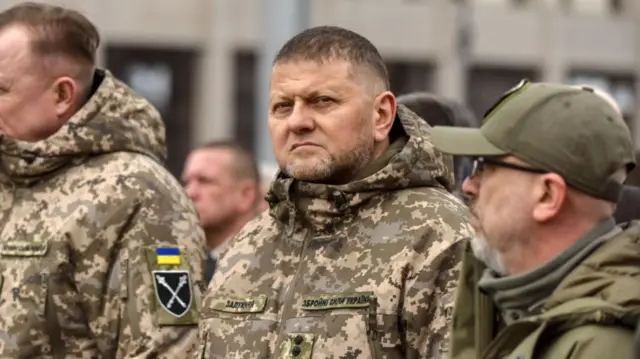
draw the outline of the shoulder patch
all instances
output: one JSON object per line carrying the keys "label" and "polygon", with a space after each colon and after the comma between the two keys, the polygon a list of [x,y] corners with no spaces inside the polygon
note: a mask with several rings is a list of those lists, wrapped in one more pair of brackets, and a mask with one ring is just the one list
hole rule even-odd
{"label": "shoulder patch", "polygon": [[363,308],[367,308],[371,306],[375,298],[373,293],[369,292],[363,292],[359,293],[340,293],[324,294],[305,296],[302,299],[302,304],[301,309],[308,311],[328,310],[333,309]]}
{"label": "shoulder patch", "polygon": [[183,316],[188,313],[192,306],[193,296],[190,274],[187,270],[155,270],[153,273],[155,292],[158,303],[170,314],[178,318]]}
{"label": "shoulder patch", "polygon": [[158,325],[164,326],[175,325],[192,325],[197,324],[197,305],[195,301],[193,282],[187,257],[177,248],[165,249],[167,248],[146,248],[146,259],[153,286],[153,297],[151,301],[154,305],[153,311]]}

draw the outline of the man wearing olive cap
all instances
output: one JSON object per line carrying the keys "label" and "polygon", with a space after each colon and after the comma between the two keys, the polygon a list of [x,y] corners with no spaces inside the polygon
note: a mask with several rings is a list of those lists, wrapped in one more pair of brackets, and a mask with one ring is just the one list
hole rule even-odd
{"label": "man wearing olive cap", "polygon": [[634,330],[640,314],[640,225],[616,226],[612,216],[625,176],[635,165],[634,150],[630,131],[615,108],[590,88],[523,81],[503,96],[486,114],[484,124],[480,129],[441,127],[436,125],[431,132],[435,146],[443,152],[474,157],[474,172],[463,182],[463,190],[469,201],[477,236],[470,243],[464,263],[454,311],[451,358],[529,359],[633,357]]}

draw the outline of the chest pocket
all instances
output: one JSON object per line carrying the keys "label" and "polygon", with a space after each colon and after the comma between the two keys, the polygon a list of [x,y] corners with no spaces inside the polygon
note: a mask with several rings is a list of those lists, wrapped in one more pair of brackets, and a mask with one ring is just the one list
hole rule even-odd
{"label": "chest pocket", "polygon": [[354,293],[352,294],[334,294],[303,297],[300,311],[302,315],[285,321],[284,328],[285,335],[279,346],[279,358],[313,359],[326,358],[404,358],[398,327],[397,315],[379,314],[377,299],[372,293]]}
{"label": "chest pocket", "polygon": [[271,346],[276,334],[277,322],[272,300],[267,295],[251,295],[239,297],[217,294],[212,296],[207,296],[204,301],[200,317],[202,337],[199,357],[208,359],[229,358],[239,359],[244,358],[268,358],[273,351]]}
{"label": "chest pocket", "polygon": [[0,352],[3,357],[30,357],[49,352],[50,348],[49,341],[45,331],[46,321],[46,307],[49,282],[49,274],[42,262],[42,258],[9,257],[3,256],[0,260],[1,285],[0,290],[0,332],[4,333],[0,340]]}

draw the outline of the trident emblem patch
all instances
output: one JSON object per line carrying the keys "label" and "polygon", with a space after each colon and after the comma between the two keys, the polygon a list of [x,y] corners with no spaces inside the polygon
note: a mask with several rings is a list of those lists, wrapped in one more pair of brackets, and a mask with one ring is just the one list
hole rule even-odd
{"label": "trident emblem patch", "polygon": [[193,297],[189,272],[185,270],[157,270],[152,272],[154,281],[155,293],[159,303],[169,313],[176,317],[181,317],[190,311]]}

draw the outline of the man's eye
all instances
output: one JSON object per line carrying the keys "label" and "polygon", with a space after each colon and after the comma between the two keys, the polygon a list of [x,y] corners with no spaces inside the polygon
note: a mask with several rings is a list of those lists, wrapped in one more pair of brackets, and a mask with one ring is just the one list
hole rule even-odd
{"label": "man's eye", "polygon": [[315,102],[321,104],[326,104],[334,102],[332,101],[334,100],[330,98],[325,96],[321,96],[321,97],[316,98]]}
{"label": "man's eye", "polygon": [[272,112],[276,112],[288,109],[291,105],[287,103],[278,103],[272,106]]}

